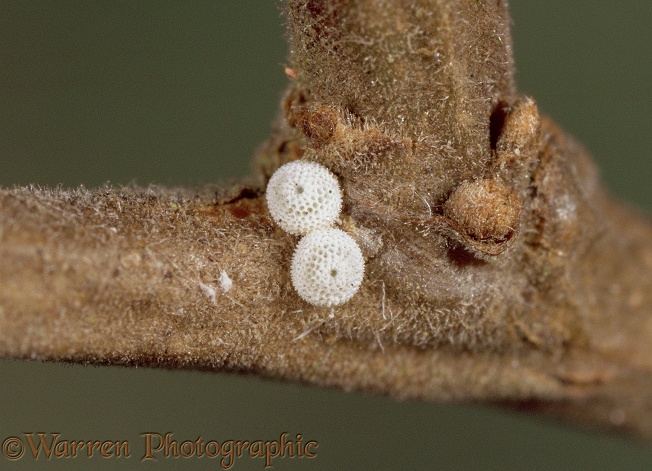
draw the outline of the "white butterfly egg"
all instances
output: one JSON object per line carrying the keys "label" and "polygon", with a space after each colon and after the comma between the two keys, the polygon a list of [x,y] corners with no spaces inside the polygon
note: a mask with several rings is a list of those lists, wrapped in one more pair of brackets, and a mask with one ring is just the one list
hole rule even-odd
{"label": "white butterfly egg", "polygon": [[331,226],[338,217],[342,207],[342,199],[338,180],[328,169],[319,164],[312,162],[297,160],[281,166],[272,176],[267,186],[266,197],[268,208],[273,219],[281,228],[287,232],[298,235],[304,235],[315,230]]}
{"label": "white butterfly egg", "polygon": [[364,260],[360,249],[356,242],[347,234],[339,229],[331,228],[317,230],[305,236],[298,244],[294,253],[291,269],[292,284],[300,296],[306,301],[314,305],[322,307],[331,307],[343,304],[351,298],[358,290],[362,282],[364,274]]}

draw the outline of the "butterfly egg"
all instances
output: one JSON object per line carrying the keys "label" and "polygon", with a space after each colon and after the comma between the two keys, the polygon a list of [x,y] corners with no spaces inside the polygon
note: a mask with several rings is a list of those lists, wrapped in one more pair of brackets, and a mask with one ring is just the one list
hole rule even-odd
{"label": "butterfly egg", "polygon": [[272,176],[267,186],[266,197],[268,208],[273,219],[281,228],[287,232],[298,235],[303,235],[315,230],[331,226],[338,217],[342,207],[342,198],[338,181],[334,175],[322,165],[312,162],[297,160],[281,166]]}
{"label": "butterfly egg", "polygon": [[330,228],[313,231],[300,240],[295,250],[291,267],[291,277],[293,286],[302,299],[311,304],[322,307],[331,307],[343,304],[351,298],[358,290],[362,282],[364,274],[364,260],[360,249],[356,242],[347,234],[340,229]]}

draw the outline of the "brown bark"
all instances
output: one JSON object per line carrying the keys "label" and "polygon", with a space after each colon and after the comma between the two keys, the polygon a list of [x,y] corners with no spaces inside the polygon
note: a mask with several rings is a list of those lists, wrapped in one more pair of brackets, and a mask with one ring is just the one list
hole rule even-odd
{"label": "brown bark", "polygon": [[[253,372],[277,378],[421,399],[499,402],[652,438],[652,224],[604,193],[586,151],[546,118],[540,118],[534,101],[515,93],[506,7],[501,1],[288,1],[291,82],[275,132],[256,158],[259,183],[222,190],[117,189],[77,190],[19,188],[0,190],[0,353],[3,357]],[[263,194],[265,180],[281,163],[300,157],[320,162],[339,175],[346,202],[340,225],[361,245],[367,262],[364,285],[351,301],[333,310],[309,306],[298,297],[290,283],[289,264],[297,238],[283,233],[268,216]],[[220,282],[224,272],[234,283],[227,292]]]}

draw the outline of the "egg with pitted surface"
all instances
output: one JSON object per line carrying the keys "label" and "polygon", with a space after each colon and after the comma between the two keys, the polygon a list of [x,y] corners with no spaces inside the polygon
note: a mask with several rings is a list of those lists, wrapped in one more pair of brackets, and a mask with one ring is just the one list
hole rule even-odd
{"label": "egg with pitted surface", "polygon": [[312,231],[332,226],[338,217],[342,207],[342,198],[338,180],[328,169],[317,163],[313,162],[297,160],[284,165],[273,174],[267,186],[266,197],[268,208],[273,219],[286,232],[297,235],[305,235]]}
{"label": "egg with pitted surface", "polygon": [[362,282],[364,274],[364,261],[360,248],[354,240],[342,230],[334,228],[313,231],[302,239],[298,244],[293,255],[291,270],[291,277],[293,286],[302,299],[314,305],[324,307],[331,307],[343,304],[351,298],[358,290]]}

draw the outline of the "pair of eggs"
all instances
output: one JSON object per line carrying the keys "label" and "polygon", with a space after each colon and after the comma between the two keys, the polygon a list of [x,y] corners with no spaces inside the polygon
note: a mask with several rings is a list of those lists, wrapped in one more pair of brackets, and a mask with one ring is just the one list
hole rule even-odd
{"label": "pair of eggs", "polygon": [[364,260],[360,249],[355,241],[343,231],[333,227],[342,209],[342,199],[339,184],[336,178],[328,169],[317,163],[299,160],[283,165],[273,174],[268,184],[266,194],[267,204],[272,218],[284,230],[292,234],[304,236],[299,242],[292,257],[291,274],[292,284],[299,295],[310,304],[323,307],[332,307],[345,303],[359,290],[364,274]]}

